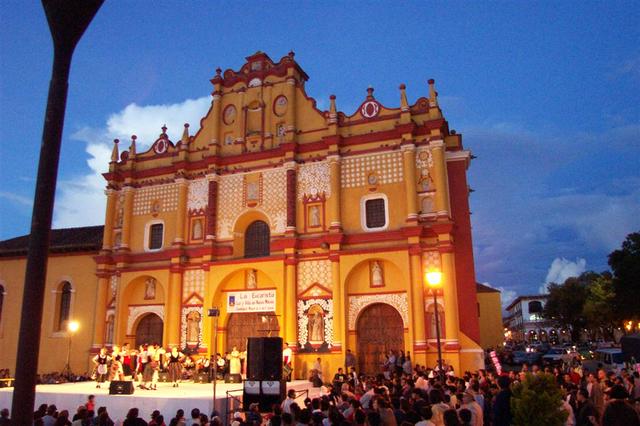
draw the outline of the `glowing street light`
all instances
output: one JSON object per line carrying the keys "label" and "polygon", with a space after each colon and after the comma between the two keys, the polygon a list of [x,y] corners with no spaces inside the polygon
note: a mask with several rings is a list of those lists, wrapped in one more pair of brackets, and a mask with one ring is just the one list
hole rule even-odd
{"label": "glowing street light", "polygon": [[426,272],[426,280],[428,284],[432,291],[434,299],[434,309],[436,332],[437,343],[438,359],[439,375],[442,383],[444,383],[444,373],[442,364],[441,343],[440,333],[439,316],[437,300],[437,294],[436,289],[440,286],[442,279],[442,272],[433,270]]}
{"label": "glowing street light", "polygon": [[78,331],[80,326],[78,321],[70,321],[67,323],[68,339],[69,337],[67,358],[66,365],[64,369],[62,374],[66,376],[67,378],[71,379],[72,371],[70,365],[70,358],[72,339],[73,335]]}

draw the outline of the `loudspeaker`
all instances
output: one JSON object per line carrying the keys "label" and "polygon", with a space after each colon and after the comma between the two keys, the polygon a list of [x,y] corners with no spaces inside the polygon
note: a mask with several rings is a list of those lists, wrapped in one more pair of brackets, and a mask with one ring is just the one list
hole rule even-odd
{"label": "loudspeaker", "polygon": [[283,380],[273,381],[255,381],[245,380],[243,390],[243,406],[245,410],[249,409],[250,404],[258,403],[261,412],[271,412],[274,404],[281,404],[282,400],[284,400],[286,389],[286,384]]}
{"label": "loudspeaker", "polygon": [[129,395],[134,393],[134,389],[133,382],[129,381],[110,381],[109,394],[118,395],[124,394],[125,395]]}
{"label": "loudspeaker", "polygon": [[224,378],[224,382],[227,383],[242,383],[242,378],[241,374],[225,374]]}
{"label": "loudspeaker", "polygon": [[261,380],[278,381],[282,379],[282,353],[283,339],[280,337],[248,337],[247,356],[247,379],[254,381],[263,381]]}
{"label": "loudspeaker", "polygon": [[194,379],[194,383],[209,383],[212,381],[211,380],[208,373],[204,373],[202,372],[195,375]]}

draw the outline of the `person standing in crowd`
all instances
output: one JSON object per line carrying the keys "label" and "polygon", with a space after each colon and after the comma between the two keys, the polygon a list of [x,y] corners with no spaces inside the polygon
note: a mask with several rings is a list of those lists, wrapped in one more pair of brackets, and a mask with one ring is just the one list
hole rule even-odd
{"label": "person standing in crowd", "polygon": [[350,349],[347,349],[345,357],[345,371],[350,371],[350,368],[356,368],[356,359],[354,355]]}
{"label": "person standing in crowd", "polygon": [[508,377],[500,376],[497,381],[499,389],[500,389],[495,398],[493,409],[493,426],[510,426],[512,417],[510,405],[512,394],[510,387],[510,381]]}

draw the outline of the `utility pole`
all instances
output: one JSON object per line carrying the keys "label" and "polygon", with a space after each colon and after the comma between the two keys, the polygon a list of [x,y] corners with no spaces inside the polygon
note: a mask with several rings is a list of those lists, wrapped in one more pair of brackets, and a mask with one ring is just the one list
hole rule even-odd
{"label": "utility pole", "polygon": [[36,376],[38,371],[38,362],[49,243],[62,135],[68,89],[68,79],[72,57],[75,47],[93,18],[105,0],[41,0],[46,15],[54,45],[54,57],[42,138],[28,249],[22,307],[15,381],[11,414],[12,425],[23,425],[32,424],[34,411]]}

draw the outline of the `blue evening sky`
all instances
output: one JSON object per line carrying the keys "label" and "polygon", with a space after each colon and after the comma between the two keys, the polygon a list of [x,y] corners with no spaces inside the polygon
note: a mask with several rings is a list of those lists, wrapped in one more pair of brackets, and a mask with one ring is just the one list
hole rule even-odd
{"label": "blue evening sky", "polygon": [[[297,60],[310,77],[306,91],[326,110],[330,93],[336,95],[338,108],[350,115],[373,85],[376,98],[389,107],[399,106],[398,84],[405,82],[410,103],[428,93],[427,79],[435,78],[443,111],[452,128],[463,134],[463,144],[476,155],[469,172],[477,279],[503,289],[504,300],[516,294],[537,293],[541,285],[590,269],[600,271],[606,268],[606,255],[621,244],[627,233],[640,230],[640,3],[635,1],[491,2],[308,2],[106,1],[78,46],[72,67],[54,222],[55,227],[103,224],[104,204],[99,173],[105,169],[113,137],[127,141],[133,132],[146,147],[166,121],[171,138],[178,139],[182,123],[190,122],[194,132],[209,103],[210,80],[217,67],[239,69],[246,57],[260,49],[276,60],[294,49]],[[0,239],[28,233],[51,61],[52,48],[44,14],[38,1],[4,0],[0,6]]]}

